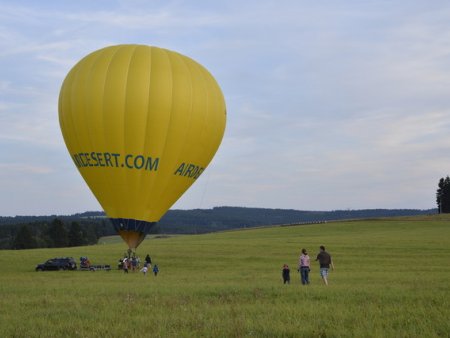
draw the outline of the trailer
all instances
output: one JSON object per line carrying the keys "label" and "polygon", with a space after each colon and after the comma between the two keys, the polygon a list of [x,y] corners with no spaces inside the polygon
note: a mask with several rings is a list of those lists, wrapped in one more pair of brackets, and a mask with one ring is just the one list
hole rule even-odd
{"label": "trailer", "polygon": [[84,256],[85,257],[80,257],[80,266],[79,270],[82,271],[93,271],[102,270],[109,271],[111,270],[111,266],[108,264],[91,264],[89,258]]}

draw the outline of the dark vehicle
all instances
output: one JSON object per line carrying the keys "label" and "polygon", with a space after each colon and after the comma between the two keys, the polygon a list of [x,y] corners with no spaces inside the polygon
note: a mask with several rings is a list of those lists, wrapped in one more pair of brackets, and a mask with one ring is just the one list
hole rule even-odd
{"label": "dark vehicle", "polygon": [[78,269],[76,263],[72,257],[58,257],[60,258],[55,258],[47,260],[46,262],[42,264],[38,264],[36,267],[36,271],[62,270],[74,270]]}

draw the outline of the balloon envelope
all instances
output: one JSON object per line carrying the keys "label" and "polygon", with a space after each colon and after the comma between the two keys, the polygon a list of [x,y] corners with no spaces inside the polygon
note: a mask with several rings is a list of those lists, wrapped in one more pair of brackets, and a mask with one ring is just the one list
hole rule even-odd
{"label": "balloon envelope", "polygon": [[77,63],[70,71],[62,84],[59,100],[59,120],[64,140],[74,163],[119,233],[131,249],[135,249],[158,220],[195,181],[209,164],[221,143],[226,123],[226,108],[222,93],[216,81],[205,68],[190,58],[169,50],[141,45],[118,45],[101,49],[90,54]]}

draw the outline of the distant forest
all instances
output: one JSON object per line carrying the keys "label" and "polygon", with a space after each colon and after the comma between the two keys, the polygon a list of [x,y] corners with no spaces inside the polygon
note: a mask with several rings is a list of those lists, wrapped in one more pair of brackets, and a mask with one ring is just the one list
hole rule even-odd
{"label": "distant forest", "polygon": [[[357,219],[434,214],[438,213],[437,209],[420,210],[416,209],[376,209],[354,210],[316,211],[304,211],[285,209],[275,209],[232,207],[216,207],[211,209],[169,210],[153,230],[153,233],[168,234],[198,234],[218,231],[265,226],[313,223],[317,223],[334,220]],[[45,247],[60,247],[96,244],[99,238],[103,236],[115,235],[116,233],[112,225],[103,212],[85,212],[67,216],[56,215],[42,216],[28,216],[0,217],[0,249],[19,249]]]}

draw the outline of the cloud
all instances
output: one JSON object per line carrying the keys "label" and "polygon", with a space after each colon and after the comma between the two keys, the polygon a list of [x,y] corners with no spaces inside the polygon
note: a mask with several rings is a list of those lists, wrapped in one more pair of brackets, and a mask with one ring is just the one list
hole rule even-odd
{"label": "cloud", "polygon": [[0,163],[0,172],[6,173],[7,172],[14,172],[21,175],[24,174],[48,174],[54,172],[54,169],[50,167],[45,167],[33,166],[29,164],[25,164],[13,163],[4,164]]}

